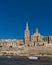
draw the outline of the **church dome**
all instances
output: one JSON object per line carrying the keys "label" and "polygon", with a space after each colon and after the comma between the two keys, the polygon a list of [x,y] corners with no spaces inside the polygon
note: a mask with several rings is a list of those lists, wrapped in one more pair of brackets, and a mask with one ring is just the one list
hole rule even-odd
{"label": "church dome", "polygon": [[40,36],[42,35],[38,32],[38,28],[36,28],[36,32],[31,36]]}

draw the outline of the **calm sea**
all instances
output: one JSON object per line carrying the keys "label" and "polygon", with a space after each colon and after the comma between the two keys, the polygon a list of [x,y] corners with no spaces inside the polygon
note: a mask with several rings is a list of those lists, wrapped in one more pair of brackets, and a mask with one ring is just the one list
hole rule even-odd
{"label": "calm sea", "polygon": [[46,57],[41,57],[37,60],[30,60],[26,58],[0,58],[0,65],[52,65],[52,58]]}

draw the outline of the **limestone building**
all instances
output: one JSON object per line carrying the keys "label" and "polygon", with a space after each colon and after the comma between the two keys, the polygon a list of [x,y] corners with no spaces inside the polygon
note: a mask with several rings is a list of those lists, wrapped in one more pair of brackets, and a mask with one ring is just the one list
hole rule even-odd
{"label": "limestone building", "polygon": [[25,31],[24,32],[24,39],[4,39],[6,40],[2,39],[0,41],[0,48],[3,47],[8,48],[6,47],[12,48],[10,47],[15,48],[17,48],[19,46],[44,46],[48,44],[48,45],[51,44],[52,44],[52,36],[44,36],[39,33],[38,28],[36,28],[36,32],[32,35],[30,37],[30,31],[28,27],[28,22],[27,22]]}
{"label": "limestone building", "polygon": [[25,45],[28,46],[43,46],[48,44],[52,44],[52,36],[44,36],[39,33],[38,28],[36,28],[36,32],[32,35],[31,36],[30,38],[30,32],[28,28],[28,22],[26,25],[25,35],[24,40],[25,38]]}

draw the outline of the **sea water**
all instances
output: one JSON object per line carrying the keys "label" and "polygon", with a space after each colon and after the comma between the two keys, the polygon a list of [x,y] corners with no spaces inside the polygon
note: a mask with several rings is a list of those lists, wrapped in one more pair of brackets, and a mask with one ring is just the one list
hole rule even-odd
{"label": "sea water", "polygon": [[0,65],[52,65],[52,58],[45,57],[41,57],[37,60],[30,60],[26,58],[0,58]]}

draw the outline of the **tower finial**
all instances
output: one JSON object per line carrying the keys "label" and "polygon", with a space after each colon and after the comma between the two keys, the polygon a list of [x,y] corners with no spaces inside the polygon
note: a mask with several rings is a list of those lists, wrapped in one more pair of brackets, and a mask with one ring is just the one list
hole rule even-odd
{"label": "tower finial", "polygon": [[36,28],[36,33],[38,33],[38,28]]}

